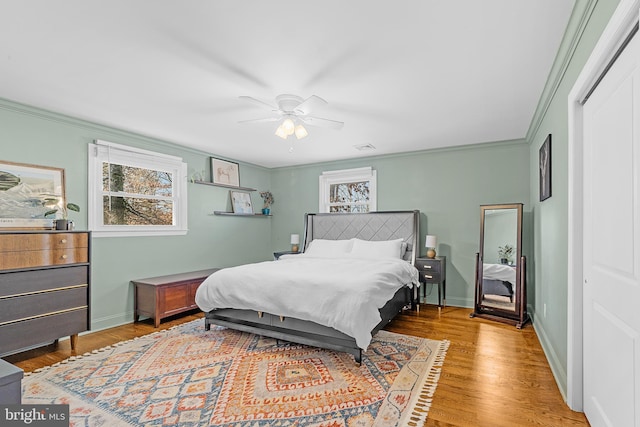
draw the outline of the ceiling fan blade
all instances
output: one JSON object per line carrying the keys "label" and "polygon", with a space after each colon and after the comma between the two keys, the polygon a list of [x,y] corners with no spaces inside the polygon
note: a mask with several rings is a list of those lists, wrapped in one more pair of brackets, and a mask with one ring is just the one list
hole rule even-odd
{"label": "ceiling fan blade", "polygon": [[294,113],[301,115],[308,115],[316,108],[327,104],[327,101],[315,95],[312,95],[300,104],[294,108]]}
{"label": "ceiling fan blade", "polygon": [[279,108],[275,106],[255,98],[248,96],[239,96],[239,98],[250,102],[262,108],[266,108],[272,111],[277,112]]}
{"label": "ceiling fan blade", "polygon": [[245,124],[255,123],[274,122],[280,120],[280,118],[278,117],[272,117],[268,118],[254,119],[238,121],[238,123]]}
{"label": "ceiling fan blade", "polygon": [[299,117],[303,122],[309,125],[313,126],[322,127],[326,127],[334,129],[340,129],[344,126],[344,122],[321,118],[310,116],[304,117]]}

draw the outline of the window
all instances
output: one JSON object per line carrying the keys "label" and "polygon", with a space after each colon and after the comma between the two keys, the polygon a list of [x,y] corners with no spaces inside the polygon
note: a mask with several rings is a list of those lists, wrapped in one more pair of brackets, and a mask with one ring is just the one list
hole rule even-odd
{"label": "window", "polygon": [[319,179],[319,212],[368,212],[377,210],[376,197],[376,171],[369,167],[363,168],[323,172]]}
{"label": "window", "polygon": [[89,144],[89,229],[93,231],[95,236],[129,236],[187,234],[187,216],[186,165],[181,158],[97,140],[95,144]]}

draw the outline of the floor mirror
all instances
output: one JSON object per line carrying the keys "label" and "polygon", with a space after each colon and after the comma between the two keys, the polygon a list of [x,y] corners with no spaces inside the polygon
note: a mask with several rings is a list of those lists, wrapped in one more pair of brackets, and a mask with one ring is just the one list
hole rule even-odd
{"label": "floor mirror", "polygon": [[469,317],[481,317],[515,325],[519,330],[530,320],[526,310],[526,260],[522,253],[522,226],[523,204],[518,203],[513,204],[487,205],[480,206],[480,242],[479,251],[476,255],[475,284],[475,297],[474,310]]}

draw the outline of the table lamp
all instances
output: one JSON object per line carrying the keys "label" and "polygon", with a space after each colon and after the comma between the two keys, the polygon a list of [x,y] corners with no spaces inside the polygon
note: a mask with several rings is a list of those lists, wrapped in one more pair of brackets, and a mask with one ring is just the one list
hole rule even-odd
{"label": "table lamp", "polygon": [[431,259],[435,258],[436,254],[436,250],[435,249],[437,245],[437,237],[433,235],[427,235],[425,239],[425,246],[427,249],[426,256]]}
{"label": "table lamp", "polygon": [[292,252],[297,252],[299,251],[299,247],[300,239],[298,234],[292,234],[290,240],[290,242],[292,246]]}

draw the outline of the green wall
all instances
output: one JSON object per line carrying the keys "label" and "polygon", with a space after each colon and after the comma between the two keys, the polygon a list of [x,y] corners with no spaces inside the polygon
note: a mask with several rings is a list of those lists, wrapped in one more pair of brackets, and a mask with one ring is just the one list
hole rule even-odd
{"label": "green wall", "polygon": [[[530,190],[532,197],[532,207],[534,238],[534,251],[533,262],[529,264],[536,282],[531,282],[530,293],[536,293],[529,301],[534,303],[533,310],[536,315],[534,324],[561,392],[566,396],[567,382],[568,330],[568,228],[571,221],[568,214],[568,95],[592,50],[618,4],[618,0],[602,0],[586,5],[585,11],[588,15],[588,20],[562,78],[542,120],[530,139]],[[552,134],[552,197],[542,202],[538,202],[538,151],[548,134]],[[578,2],[585,6],[586,2]],[[546,304],[546,317],[544,308]]]}
{"label": "green wall", "polygon": [[[424,240],[427,233],[438,236],[437,254],[447,256],[447,304],[472,308],[474,296],[475,253],[479,250],[480,204],[514,203],[523,202],[526,210],[529,197],[529,148],[522,140],[443,150],[436,150],[329,163],[274,169],[271,176],[272,190],[277,201],[273,208],[272,231],[273,247],[288,249],[290,233],[303,234],[303,218],[305,213],[318,211],[319,176],[325,171],[371,166],[377,171],[377,210],[417,210],[421,212],[419,254],[425,255]],[[435,303],[437,295],[435,289],[431,294],[431,301]]]}
{"label": "green wall", "polygon": [[[230,210],[228,190],[222,188],[188,183],[188,234],[183,236],[147,237],[93,238],[92,254],[91,313],[92,329],[100,329],[133,321],[133,291],[129,280],[173,273],[272,259],[270,218],[225,217],[212,215],[213,210]],[[100,139],[182,157],[189,167],[190,174],[208,168],[209,154],[186,149],[160,141],[97,125],[5,101],[0,100],[0,160],[65,168],[67,199],[81,206],[81,213],[70,212],[70,217],[76,224],[76,228],[82,230],[87,228],[87,145],[96,139]],[[241,185],[261,189],[258,185],[268,185],[271,173],[268,169],[240,163]],[[257,192],[252,192],[252,203],[260,208],[261,200]]]}

